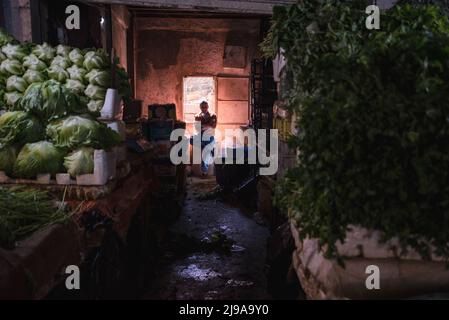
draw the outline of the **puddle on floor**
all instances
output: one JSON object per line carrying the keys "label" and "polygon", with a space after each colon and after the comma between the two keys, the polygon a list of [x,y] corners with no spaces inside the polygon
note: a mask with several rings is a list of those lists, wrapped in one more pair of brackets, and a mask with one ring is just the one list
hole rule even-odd
{"label": "puddle on floor", "polygon": [[196,281],[205,281],[213,279],[218,277],[222,275],[221,274],[216,272],[211,269],[205,268],[201,268],[197,265],[196,264],[192,264],[188,266],[180,266],[175,268],[174,273],[181,278],[192,279]]}

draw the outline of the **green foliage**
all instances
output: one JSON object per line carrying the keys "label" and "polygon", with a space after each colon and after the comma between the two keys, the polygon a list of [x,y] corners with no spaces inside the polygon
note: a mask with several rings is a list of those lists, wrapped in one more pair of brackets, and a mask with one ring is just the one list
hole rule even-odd
{"label": "green foliage", "polygon": [[266,54],[272,57],[282,48],[288,61],[287,68],[293,74],[294,82],[288,96],[289,107],[298,115],[298,134],[291,138],[290,145],[299,150],[298,166],[287,174],[277,191],[277,203],[297,220],[303,236],[318,237],[327,247],[329,256],[335,255],[335,242],[344,238],[349,225],[357,225],[383,231],[385,238],[399,237],[404,247],[409,246],[417,250],[425,257],[429,255],[429,245],[435,246],[437,255],[449,258],[449,161],[449,25],[449,20],[434,6],[397,6],[381,15],[381,30],[368,31],[365,27],[364,5],[357,1],[313,0],[286,7],[276,8],[272,27],[262,46]]}

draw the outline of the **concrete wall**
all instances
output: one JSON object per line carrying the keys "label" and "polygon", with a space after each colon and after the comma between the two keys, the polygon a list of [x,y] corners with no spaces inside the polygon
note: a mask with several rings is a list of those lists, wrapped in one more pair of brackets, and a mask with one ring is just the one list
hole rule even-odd
{"label": "concrete wall", "polygon": [[[159,103],[175,103],[177,107],[177,119],[183,119],[182,98],[184,76],[223,76],[248,77],[250,73],[250,62],[258,52],[259,20],[255,19],[166,18],[136,18],[134,23],[135,29],[135,69],[136,97],[143,100],[144,112],[148,104]],[[244,68],[224,68],[224,53],[226,44],[239,45],[246,47],[246,62]],[[233,113],[227,112],[223,109],[218,111],[219,124],[229,123]],[[247,123],[248,103],[237,112],[245,113]],[[218,95],[220,95],[220,87],[217,87]],[[222,86],[221,92],[225,92]]]}

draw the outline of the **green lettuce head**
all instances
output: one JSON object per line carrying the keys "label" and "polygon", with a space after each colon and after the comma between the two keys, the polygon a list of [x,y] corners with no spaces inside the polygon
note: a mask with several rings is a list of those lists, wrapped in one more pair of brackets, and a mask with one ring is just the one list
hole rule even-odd
{"label": "green lettuce head", "polygon": [[26,144],[21,150],[14,165],[13,174],[16,177],[28,179],[33,179],[39,174],[51,174],[52,176],[62,171],[62,167],[64,154],[54,146],[51,142],[45,141],[40,141],[38,142]]}
{"label": "green lettuce head", "polygon": [[21,77],[13,75],[7,79],[6,86],[6,90],[9,92],[18,92],[22,93],[27,89],[28,85],[28,83]]}
{"label": "green lettuce head", "polygon": [[31,55],[26,56],[23,61],[23,66],[28,69],[39,71],[42,71],[46,69],[47,67],[46,63],[41,60],[36,56],[33,54],[29,54]]}
{"label": "green lettuce head", "polygon": [[85,174],[92,174],[94,171],[94,149],[89,147],[84,147],[79,149],[72,152],[64,158],[64,166],[69,174],[74,177]]}
{"label": "green lettuce head", "polygon": [[45,43],[41,45],[36,45],[32,52],[36,57],[43,61],[47,63],[50,63],[53,59],[55,57],[56,49],[52,47],[46,43]]}
{"label": "green lettuce head", "polygon": [[36,117],[21,111],[10,111],[0,116],[0,148],[14,144],[22,144],[39,141],[44,137],[44,128],[41,123]]}
{"label": "green lettuce head", "polygon": [[51,122],[47,127],[47,134],[57,147],[72,150],[76,148],[84,146],[88,147],[92,147],[96,149],[108,149],[120,143],[120,136],[114,131],[106,126],[106,125],[86,116],[69,116],[69,117]]}

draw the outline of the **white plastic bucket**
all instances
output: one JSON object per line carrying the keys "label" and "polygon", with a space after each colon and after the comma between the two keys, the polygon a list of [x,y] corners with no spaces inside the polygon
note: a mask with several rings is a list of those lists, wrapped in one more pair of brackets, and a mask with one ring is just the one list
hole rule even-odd
{"label": "white plastic bucket", "polygon": [[109,88],[106,93],[105,100],[103,107],[101,111],[101,118],[104,119],[112,120],[117,116],[120,111],[120,98],[116,89],[113,89]]}

